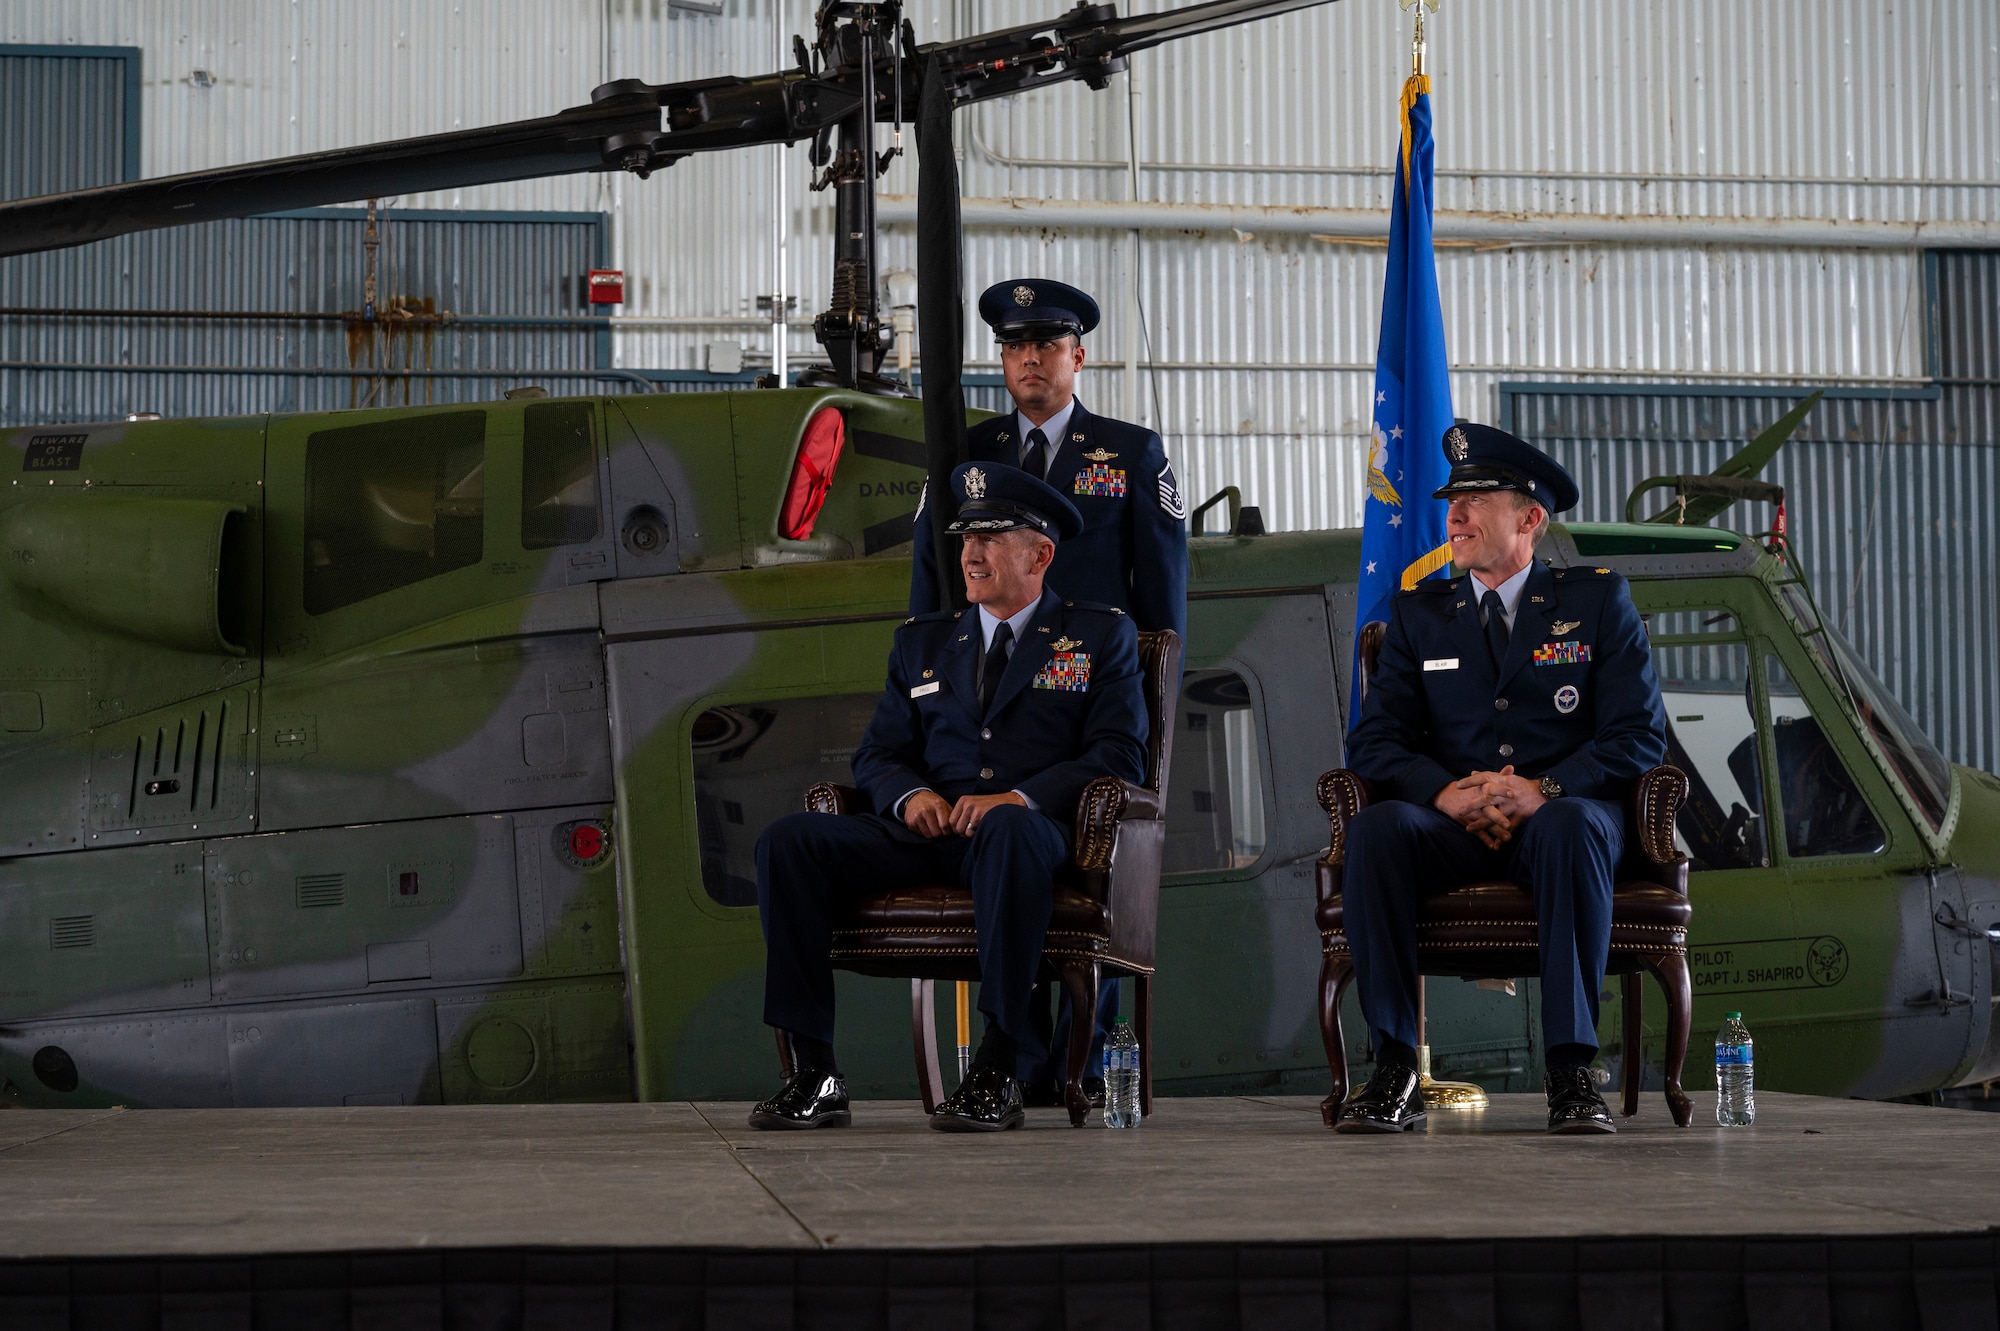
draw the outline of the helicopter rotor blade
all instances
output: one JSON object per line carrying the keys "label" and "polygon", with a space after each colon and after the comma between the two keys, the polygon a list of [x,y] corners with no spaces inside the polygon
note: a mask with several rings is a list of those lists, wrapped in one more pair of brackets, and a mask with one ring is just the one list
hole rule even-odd
{"label": "helicopter rotor blade", "polygon": [[110,185],[0,204],[0,257],[84,244],[134,232],[368,198],[590,171],[604,168],[604,144],[621,136],[658,134],[660,105],[652,98],[622,97],[570,109],[551,116],[476,129]]}

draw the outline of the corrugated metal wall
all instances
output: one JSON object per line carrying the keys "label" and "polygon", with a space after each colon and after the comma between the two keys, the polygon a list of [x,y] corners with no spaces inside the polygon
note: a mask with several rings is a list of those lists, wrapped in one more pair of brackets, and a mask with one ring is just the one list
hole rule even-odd
{"label": "corrugated metal wall", "polygon": [[[1612,214],[2000,220],[2000,109],[1991,72],[2000,62],[2000,7],[1951,2],[1660,0],[1583,10],[1567,0],[1448,7],[1431,25],[1442,208]],[[774,67],[774,3],[788,31],[810,26],[806,0],[728,0],[716,17],[658,0],[495,0],[479,6],[409,5],[398,0],[257,6],[88,0],[0,0],[0,40],[130,44],[146,51],[144,173],[150,175],[557,111],[611,76],[672,80]],[[1147,52],[1104,94],[1069,85],[983,106],[960,117],[968,195],[1382,207],[1409,21],[1394,5],[1349,1]],[[1884,379],[1921,373],[1921,344],[1897,335],[1919,271],[1909,255],[1717,250],[1692,235],[1686,248],[1466,250],[1445,256],[1446,308],[1462,413],[1490,416],[1498,374]],[[1318,438],[1322,455],[1362,429],[1380,276],[1379,250],[1293,238],[1207,233],[975,232],[966,252],[971,287],[1038,268],[1083,281],[1106,297],[1108,319],[1092,350],[1108,366],[1146,340],[1125,310],[1125,273],[1136,269],[1154,358],[1184,385],[1159,395],[1169,436],[1242,441],[1270,456]],[[592,175],[401,199],[401,206],[607,211],[630,294],[616,348],[619,364],[694,370],[717,337],[769,354],[755,298],[771,291],[772,148],[686,161],[650,180]],[[790,283],[807,319],[825,295],[829,197],[807,193],[803,148],[789,151],[782,206],[791,228]],[[1052,16],[1050,0],[954,0],[913,11],[923,41]],[[1086,373],[1086,391],[1098,406],[1151,418],[1154,396],[1112,369]],[[884,257],[911,266],[909,234],[893,228]],[[915,176],[906,161],[891,169],[883,189],[908,194]],[[1342,520],[1345,513],[1284,501],[1305,521]],[[1240,376],[1287,381],[1245,392]],[[975,330],[968,353],[991,353]],[[793,351],[814,350],[801,327]]]}
{"label": "corrugated metal wall", "polygon": [[[0,317],[0,424],[114,418],[132,410],[191,416],[491,398],[523,381],[545,384],[554,392],[601,392],[603,380],[550,373],[596,365],[595,333],[586,327],[460,323],[433,330],[392,331],[393,322],[338,318],[362,305],[365,213],[350,209],[207,224],[0,262],[0,307],[306,313],[329,318],[233,320]],[[509,215],[393,214],[380,230],[378,311],[397,303],[479,319],[554,318],[587,314],[581,284],[600,247],[602,219],[589,215]],[[357,368],[445,372],[439,377],[353,376]],[[90,365],[146,367],[109,373],[59,368]],[[320,373],[241,374],[263,366]]]}
{"label": "corrugated metal wall", "polygon": [[[135,86],[132,65],[140,53],[62,54],[44,48],[0,47],[0,126],[9,127],[0,136],[0,199],[14,199],[114,182],[126,178],[128,167],[136,167],[136,142],[129,142],[137,111],[130,96]],[[73,114],[77,107],[91,107],[96,114],[80,120]]]}

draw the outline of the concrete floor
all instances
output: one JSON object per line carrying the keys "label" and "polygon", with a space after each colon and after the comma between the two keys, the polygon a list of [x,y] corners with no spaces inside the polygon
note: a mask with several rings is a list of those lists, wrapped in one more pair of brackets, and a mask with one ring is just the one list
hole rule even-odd
{"label": "concrete floor", "polygon": [[1311,1098],[1168,1099],[1139,1131],[1071,1130],[1059,1110],[1035,1111],[1026,1130],[989,1137],[931,1133],[914,1102],[860,1103],[851,1130],[763,1134],[745,1126],[746,1104],[168,1111],[11,1111],[0,1116],[0,1256],[166,1256],[521,1245],[908,1248],[1016,1244],[1643,1235],[1834,1235],[1978,1231],[2000,1223],[2000,1115],[1764,1093],[1755,1128],[1724,1132],[1713,1125],[1712,1097],[1697,1096],[1696,1126],[1676,1131],[1656,1095],[1612,1138],[1548,1139],[1540,1096],[1504,1096],[1483,1113],[1432,1116],[1427,1133],[1395,1139],[1340,1137],[1323,1130]]}

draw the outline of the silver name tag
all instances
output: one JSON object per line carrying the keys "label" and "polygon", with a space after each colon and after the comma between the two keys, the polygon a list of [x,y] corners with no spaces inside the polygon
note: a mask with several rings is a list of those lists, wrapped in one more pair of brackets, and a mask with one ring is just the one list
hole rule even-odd
{"label": "silver name tag", "polygon": [[941,686],[941,681],[934,681],[911,689],[909,696],[913,699],[937,692]]}
{"label": "silver name tag", "polygon": [[1455,670],[1459,668],[1459,658],[1442,658],[1440,659],[1428,659],[1423,662],[1423,669],[1427,672],[1434,671]]}

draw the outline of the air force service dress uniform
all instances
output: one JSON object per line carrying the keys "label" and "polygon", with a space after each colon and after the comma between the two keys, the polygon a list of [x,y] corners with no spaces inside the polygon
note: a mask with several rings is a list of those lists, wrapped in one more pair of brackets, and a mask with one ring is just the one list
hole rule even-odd
{"label": "air force service dress uniform", "polygon": [[[1049,438],[1045,478],[1077,508],[1083,522],[1080,535],[1060,542],[1047,582],[1071,599],[1094,601],[1126,610],[1143,630],[1173,629],[1186,641],[1187,508],[1160,436],[1148,428],[1094,415],[1075,399],[1058,438]],[[978,310],[1002,343],[1072,334],[1080,337],[1098,324],[1097,304],[1086,294],[1068,285],[1034,278],[997,283],[982,295]],[[984,466],[1021,467],[1028,444],[1019,412],[1009,412],[970,427],[968,457]],[[924,539],[926,514],[919,509],[910,600],[912,615],[937,609],[939,575],[933,543]]]}
{"label": "air force service dress uniform", "polygon": [[[1350,736],[1348,764],[1387,797],[1365,808],[1348,828],[1343,914],[1372,1045],[1418,1043],[1417,903],[1420,892],[1481,878],[1507,878],[1533,891],[1537,916],[1546,1047],[1596,1047],[1599,998],[1608,954],[1613,873],[1625,849],[1624,799],[1638,776],[1665,758],[1664,714],[1645,629],[1622,577],[1606,569],[1554,569],[1531,562],[1501,658],[1495,661],[1482,611],[1483,587],[1470,575],[1423,581],[1397,595],[1359,723]],[[1575,484],[1554,460],[1500,430],[1467,424],[1446,432],[1454,469],[1438,497],[1505,489],[1532,494],[1552,515],[1576,503]],[[1496,772],[1508,765],[1531,780],[1542,778],[1546,802],[1496,851],[1431,805],[1442,788],[1476,771]]]}
{"label": "air force service dress uniform", "polygon": [[[973,893],[981,973],[979,1009],[1023,1054],[1040,1045],[1028,1012],[1052,905],[1053,876],[1070,855],[1074,813],[1084,787],[1101,774],[1142,781],[1148,725],[1135,629],[1130,617],[1111,607],[1067,599],[1045,586],[983,707],[981,678],[988,655],[978,609],[916,615],[899,627],[889,661],[887,687],[853,760],[854,776],[876,811],[862,816],[790,815],[767,827],[757,846],[759,905],[767,943],[765,1023],[830,1045],[833,1036],[832,907],[836,894],[857,886],[880,889],[955,881]],[[1079,520],[1059,494],[1024,473],[964,464],[953,475],[962,503],[954,531],[994,531],[1029,526],[1053,537],[1073,535]],[[953,802],[963,795],[1020,792],[1032,805],[991,808],[971,837],[924,838],[899,817],[907,797],[926,788]]]}

